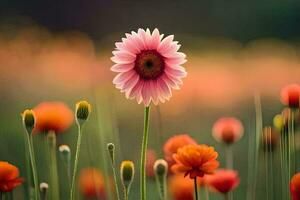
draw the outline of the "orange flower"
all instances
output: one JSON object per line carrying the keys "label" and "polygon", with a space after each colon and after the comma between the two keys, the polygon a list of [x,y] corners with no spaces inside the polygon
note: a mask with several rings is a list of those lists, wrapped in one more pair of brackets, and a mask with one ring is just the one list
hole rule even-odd
{"label": "orange flower", "polygon": [[154,150],[150,149],[148,149],[146,153],[146,173],[148,177],[152,177],[154,176],[154,172],[153,168],[154,164],[157,159],[156,152]]}
{"label": "orange flower", "polygon": [[219,162],[215,159],[218,157],[218,153],[215,151],[213,147],[210,147],[206,145],[187,145],[177,150],[177,153],[173,155],[173,157],[176,162],[171,168],[174,173],[184,173],[186,177],[188,174],[191,178],[202,177],[206,174],[212,174],[219,165]]}
{"label": "orange flower", "polygon": [[285,87],[281,90],[281,99],[282,103],[289,106],[290,107],[295,108],[299,108],[300,94],[300,85],[296,84],[292,84]]}
{"label": "orange flower", "polygon": [[173,154],[177,152],[178,149],[184,146],[189,144],[193,144],[195,145],[198,143],[188,135],[187,134],[183,134],[181,135],[177,135],[172,137],[168,139],[164,145],[164,149],[165,159],[168,163],[170,167],[171,166],[176,163],[175,162],[173,158]]}
{"label": "orange flower", "polygon": [[174,200],[193,200],[194,198],[194,183],[191,179],[187,178],[182,177],[184,176],[178,175],[174,175],[170,177],[168,182],[170,194],[171,194]]}
{"label": "orange flower", "polygon": [[82,169],[79,176],[79,188],[82,194],[85,196],[90,198],[97,197],[105,198],[105,187],[103,174],[98,169],[94,168],[84,168],[86,169]]}
{"label": "orange flower", "polygon": [[16,187],[22,184],[23,183],[23,179],[21,178],[19,178],[19,170],[16,166],[12,165],[7,162],[0,161],[0,191],[3,192],[9,192],[13,190]]}
{"label": "orange flower", "polygon": [[215,190],[221,193],[225,194],[233,190],[239,185],[240,181],[240,179],[238,175],[238,172],[234,170],[229,170],[222,169],[218,170],[214,173],[214,174],[206,176],[205,177],[206,184],[211,187]]}
{"label": "orange flower", "polygon": [[290,185],[290,190],[292,197],[293,200],[300,200],[300,173],[298,173],[294,175],[291,180]]}
{"label": "orange flower", "polygon": [[242,123],[237,119],[232,117],[225,117],[218,120],[217,120],[213,126],[213,135],[216,140],[219,141],[229,144],[230,144],[239,140],[243,135],[243,131],[244,131]]}
{"label": "orange flower", "polygon": [[35,131],[41,132],[45,131],[49,131],[51,130],[56,132],[54,133],[59,133],[67,129],[72,124],[74,117],[73,111],[69,109],[64,103],[58,102],[44,102],[35,107],[34,110],[36,118],[36,126]]}

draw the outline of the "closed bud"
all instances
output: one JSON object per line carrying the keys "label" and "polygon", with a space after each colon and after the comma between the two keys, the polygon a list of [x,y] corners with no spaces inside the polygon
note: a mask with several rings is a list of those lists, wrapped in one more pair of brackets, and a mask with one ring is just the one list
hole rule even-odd
{"label": "closed bud", "polygon": [[168,164],[165,160],[161,159],[157,160],[156,160],[153,167],[155,175],[157,186],[160,198],[161,199],[166,199],[166,178],[168,171]]}
{"label": "closed bud", "polygon": [[123,161],[121,164],[120,172],[121,176],[121,180],[123,185],[126,190],[129,190],[131,184],[134,178],[135,171],[134,167],[134,163],[131,161]]}
{"label": "closed bud", "polygon": [[165,176],[167,174],[168,170],[168,164],[165,160],[161,159],[157,160],[154,164],[153,169],[154,167],[154,171],[156,175],[157,176]]}
{"label": "closed bud", "polygon": [[71,158],[71,154],[70,147],[67,145],[60,145],[59,147],[59,151],[63,160],[69,161]]}
{"label": "closed bud", "polygon": [[114,158],[115,156],[114,155],[115,147],[113,143],[108,143],[107,145],[107,149],[112,163],[114,163]]}
{"label": "closed bud", "polygon": [[273,126],[279,131],[281,131],[284,125],[284,120],[282,115],[281,114],[277,114],[273,119]]}
{"label": "closed bud", "polygon": [[47,193],[47,189],[48,191],[49,185],[47,183],[43,182],[41,183],[40,184],[40,190],[42,198],[42,199],[46,199]]}
{"label": "closed bud", "polygon": [[27,109],[21,114],[22,116],[23,124],[25,128],[28,133],[31,133],[35,126],[35,115],[33,110]]}
{"label": "closed bud", "polygon": [[91,112],[91,105],[86,101],[81,101],[76,104],[76,114],[75,112],[77,123],[81,125],[82,124],[87,120]]}

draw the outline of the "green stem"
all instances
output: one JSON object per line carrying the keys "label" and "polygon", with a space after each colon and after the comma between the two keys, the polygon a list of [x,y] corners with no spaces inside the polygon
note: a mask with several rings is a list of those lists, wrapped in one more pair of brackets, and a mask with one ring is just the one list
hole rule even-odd
{"label": "green stem", "polygon": [[59,187],[58,174],[57,165],[56,146],[56,135],[54,131],[50,131],[47,135],[48,145],[49,145],[50,159],[50,189],[51,199],[54,200],[59,200]]}
{"label": "green stem", "polygon": [[198,196],[198,192],[197,181],[197,177],[195,177],[194,180],[194,186],[195,196],[195,200],[199,200]]}
{"label": "green stem", "polygon": [[[116,190],[117,200],[120,200],[119,187],[118,189],[117,177],[116,172],[115,165],[114,161],[111,162],[112,168],[114,181],[115,189]],[[124,197],[126,195],[125,192],[127,190],[124,190]]]}
{"label": "green stem", "polygon": [[226,153],[226,165],[227,169],[232,169],[233,167],[233,155],[232,146],[230,145],[226,145],[225,149]]}
{"label": "green stem", "polygon": [[128,189],[124,189],[124,200],[128,200]]}
{"label": "green stem", "polygon": [[82,126],[78,125],[78,133],[77,144],[75,156],[74,166],[72,180],[70,194],[70,198],[71,200],[75,199],[75,185],[76,175],[78,164],[80,150],[81,140],[82,134],[81,127]]}
{"label": "green stem", "polygon": [[144,117],[144,127],[142,143],[141,156],[141,161],[140,159],[141,164],[140,169],[140,195],[141,200],[146,200],[146,173],[145,169],[146,159],[146,153],[148,142],[149,123],[150,107],[150,106],[146,107],[145,106]]}
{"label": "green stem", "polygon": [[34,187],[34,191],[35,199],[38,200],[39,200],[39,186],[37,172],[35,159],[35,155],[33,146],[32,133],[27,133],[26,136],[28,147],[29,152],[30,160],[32,171]]}

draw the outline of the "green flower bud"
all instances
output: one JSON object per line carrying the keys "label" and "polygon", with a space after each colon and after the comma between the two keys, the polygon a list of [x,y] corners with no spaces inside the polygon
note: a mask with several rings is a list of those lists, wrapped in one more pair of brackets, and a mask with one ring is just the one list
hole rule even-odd
{"label": "green flower bud", "polygon": [[34,128],[35,126],[35,115],[33,110],[27,109],[21,114],[22,116],[23,125],[27,132],[28,133],[30,134]]}
{"label": "green flower bud", "polygon": [[121,164],[120,172],[121,176],[121,180],[123,185],[126,190],[129,190],[131,184],[134,178],[135,171],[134,167],[134,163],[131,161],[123,161]]}
{"label": "green flower bud", "polygon": [[284,125],[284,120],[282,115],[281,114],[277,114],[273,119],[273,126],[279,131],[281,131]]}
{"label": "green flower bud", "polygon": [[91,105],[86,101],[81,101],[76,104],[76,111],[75,115],[76,117],[77,123],[81,125],[82,124],[87,120],[91,112]]}
{"label": "green flower bud", "polygon": [[59,151],[61,156],[63,160],[68,161],[70,161],[71,157],[71,153],[70,148],[68,145],[60,145],[59,147]]}
{"label": "green flower bud", "polygon": [[168,164],[165,160],[161,159],[157,160],[156,161],[154,164],[153,169],[154,167],[154,171],[156,175],[157,176],[163,176],[167,175],[168,169]]}
{"label": "green flower bud", "polygon": [[168,171],[168,164],[165,160],[161,159],[155,161],[153,168],[155,168],[154,169],[157,186],[160,198],[161,199],[166,199],[166,178]]}
{"label": "green flower bud", "polygon": [[108,143],[107,145],[107,149],[109,153],[110,158],[112,163],[114,163],[115,159],[114,161],[115,157],[114,159],[115,156],[114,155],[115,147],[113,143]]}

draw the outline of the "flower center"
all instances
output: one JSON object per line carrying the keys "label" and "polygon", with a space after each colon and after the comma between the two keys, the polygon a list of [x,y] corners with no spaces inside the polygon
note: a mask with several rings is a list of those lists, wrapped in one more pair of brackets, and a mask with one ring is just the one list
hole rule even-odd
{"label": "flower center", "polygon": [[161,75],[164,71],[165,65],[163,57],[155,50],[143,50],[142,52],[137,55],[134,68],[135,70],[140,76],[141,77],[146,80],[153,79],[155,79]]}

